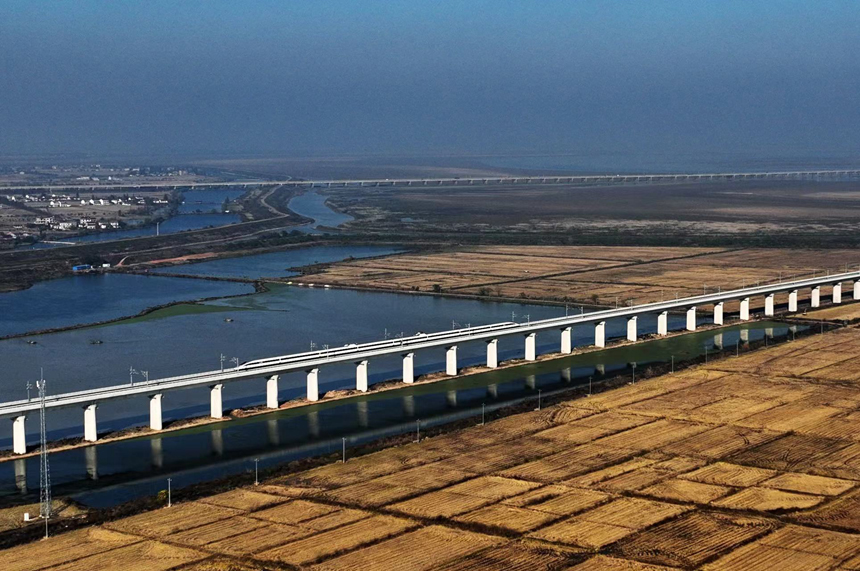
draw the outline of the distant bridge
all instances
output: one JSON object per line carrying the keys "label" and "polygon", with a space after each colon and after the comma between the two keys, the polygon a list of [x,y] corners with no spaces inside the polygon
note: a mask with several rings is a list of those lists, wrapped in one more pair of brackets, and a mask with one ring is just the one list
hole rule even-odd
{"label": "distant bridge", "polygon": [[562,176],[515,176],[420,178],[338,179],[296,180],[266,180],[223,182],[195,182],[191,183],[157,182],[102,184],[20,185],[0,186],[0,193],[7,191],[64,191],[131,190],[178,189],[223,187],[260,188],[280,185],[309,188],[320,187],[333,188],[360,187],[464,186],[491,185],[580,184],[635,183],[734,181],[757,180],[839,180],[860,178],[860,170],[810,170],[798,171],[649,174],[617,174]]}

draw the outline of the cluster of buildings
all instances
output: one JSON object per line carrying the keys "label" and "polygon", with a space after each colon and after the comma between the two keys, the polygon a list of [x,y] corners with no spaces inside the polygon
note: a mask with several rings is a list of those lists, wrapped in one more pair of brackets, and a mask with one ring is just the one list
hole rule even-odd
{"label": "cluster of buildings", "polygon": [[119,221],[112,221],[106,222],[84,217],[77,220],[59,220],[52,216],[39,217],[35,219],[34,224],[38,226],[45,226],[53,230],[66,231],[81,229],[90,230],[98,230],[119,229],[121,226]]}
{"label": "cluster of buildings", "polygon": [[[136,196],[121,198],[95,199],[97,198],[82,199],[68,195],[62,195],[52,194],[49,196],[44,194],[40,195],[34,195],[26,194],[22,196],[6,195],[7,200],[13,203],[17,202],[46,204],[49,208],[55,208],[70,207],[78,203],[82,206],[93,205],[108,206],[106,205],[123,206],[147,205],[147,201],[144,197]],[[166,204],[170,201],[163,199],[154,199],[150,201],[153,204]]]}

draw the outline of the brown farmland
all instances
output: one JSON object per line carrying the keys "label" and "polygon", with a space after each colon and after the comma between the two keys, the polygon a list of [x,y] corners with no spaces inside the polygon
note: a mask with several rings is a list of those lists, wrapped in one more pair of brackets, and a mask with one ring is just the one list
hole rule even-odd
{"label": "brown farmland", "polygon": [[[859,569],[860,559],[860,440],[855,429],[860,403],[860,355],[860,329],[846,328],[749,353],[488,423],[264,482],[250,487],[149,512],[0,552],[5,570],[34,571],[45,569],[237,569],[256,568],[465,570],[591,570],[740,569],[744,570]],[[852,377],[835,379],[828,371],[837,364]],[[784,363],[804,364],[794,370]]]}
{"label": "brown farmland", "polygon": [[[475,246],[437,253],[395,255],[382,258],[349,261],[333,265],[318,273],[302,276],[301,282],[398,291],[410,291],[541,300],[563,302],[610,305],[640,304],[746,287],[759,283],[769,283],[844,271],[846,262],[855,270],[860,257],[855,250],[722,249],[663,247],[563,246]],[[774,301],[778,304],[787,304],[787,294],[779,294]],[[738,311],[738,302],[726,303],[726,311]],[[752,307],[763,307],[763,298],[752,298]],[[822,287],[822,300],[827,300],[832,288]],[[809,290],[800,292],[802,301],[809,297]],[[844,297],[850,297],[851,291],[844,287]]]}

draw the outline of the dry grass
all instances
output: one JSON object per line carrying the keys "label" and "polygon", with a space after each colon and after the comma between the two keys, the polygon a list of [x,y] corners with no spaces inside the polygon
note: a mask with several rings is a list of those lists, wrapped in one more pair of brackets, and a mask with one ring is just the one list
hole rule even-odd
{"label": "dry grass", "polygon": [[353,549],[363,544],[370,543],[403,532],[417,525],[409,520],[384,516],[376,516],[328,531],[316,534],[305,539],[288,543],[282,546],[256,553],[259,558],[287,563],[294,565],[302,565],[314,562],[319,559]]}
{"label": "dry grass", "polygon": [[[453,293],[495,295],[552,300],[567,300],[591,303],[595,295],[600,303],[613,304],[616,298],[644,303],[701,294],[704,287],[715,291],[741,288],[759,282],[775,282],[782,278],[811,276],[829,264],[835,269],[846,259],[856,259],[856,253],[850,250],[803,250],[751,249],[732,251],[723,249],[560,246],[477,246],[438,253],[397,255],[376,259],[343,262],[298,280],[307,282],[397,290],[431,291],[436,286]],[[738,311],[738,303],[730,301],[725,308],[729,311]],[[776,299],[777,304],[787,303],[787,294],[779,294]],[[753,308],[763,307],[763,299],[753,298]],[[822,299],[829,299],[830,288],[822,288]]]}
{"label": "dry grass", "polygon": [[454,530],[439,526],[430,526],[413,531],[362,550],[335,558],[314,568],[321,571],[326,570],[387,571],[393,569],[408,571],[416,571],[433,570],[448,562],[503,542],[501,538],[474,533]]}
{"label": "dry grass", "polygon": [[642,493],[656,498],[698,504],[706,504],[728,494],[732,490],[722,486],[707,484],[681,479],[670,479],[642,490]]}
{"label": "dry grass", "polygon": [[51,539],[38,545],[38,549],[34,549],[32,545],[25,545],[13,548],[2,552],[3,571],[22,571],[40,569],[72,561],[119,548],[140,541],[138,537],[101,528],[89,528],[68,533]]}
{"label": "dry grass", "polygon": [[124,519],[106,524],[106,528],[155,538],[166,537],[181,531],[208,524],[214,521],[230,518],[241,513],[237,510],[225,508],[194,502],[190,502],[177,505],[169,509],[165,508],[147,512]]}
{"label": "dry grass", "polygon": [[656,564],[688,568],[697,566],[718,554],[732,549],[750,540],[773,530],[774,524],[763,518],[736,517],[719,513],[697,511],[683,516],[675,520],[658,525],[622,542],[619,551],[629,558]]}
{"label": "dry grass", "polygon": [[536,509],[520,508],[503,504],[494,504],[461,516],[455,517],[457,521],[478,523],[485,526],[503,529],[519,533],[525,533],[561,517],[545,511],[537,511]]}
{"label": "dry grass", "polygon": [[206,498],[200,501],[204,503],[246,511],[254,511],[275,504],[284,502],[285,498],[274,495],[256,492],[252,490],[239,489]]}
{"label": "dry grass", "polygon": [[740,491],[723,499],[713,502],[713,505],[720,507],[734,509],[762,511],[762,512],[773,511],[805,509],[816,506],[823,501],[823,497],[763,488],[751,487]]}
{"label": "dry grass", "polygon": [[98,569],[121,569],[125,571],[166,571],[197,560],[203,559],[207,554],[197,551],[153,541],[145,541],[116,549],[113,551],[105,552],[59,566],[53,569],[65,571],[92,571]]}

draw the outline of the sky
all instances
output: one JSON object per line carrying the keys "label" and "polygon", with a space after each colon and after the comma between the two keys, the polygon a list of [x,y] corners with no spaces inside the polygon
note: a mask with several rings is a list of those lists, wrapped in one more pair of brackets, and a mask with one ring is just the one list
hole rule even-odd
{"label": "sky", "polygon": [[99,154],[328,155],[467,154],[599,152],[829,154],[860,156],[860,7],[857,0],[520,0],[359,0],[54,1],[0,0],[0,154],[85,153]]}

